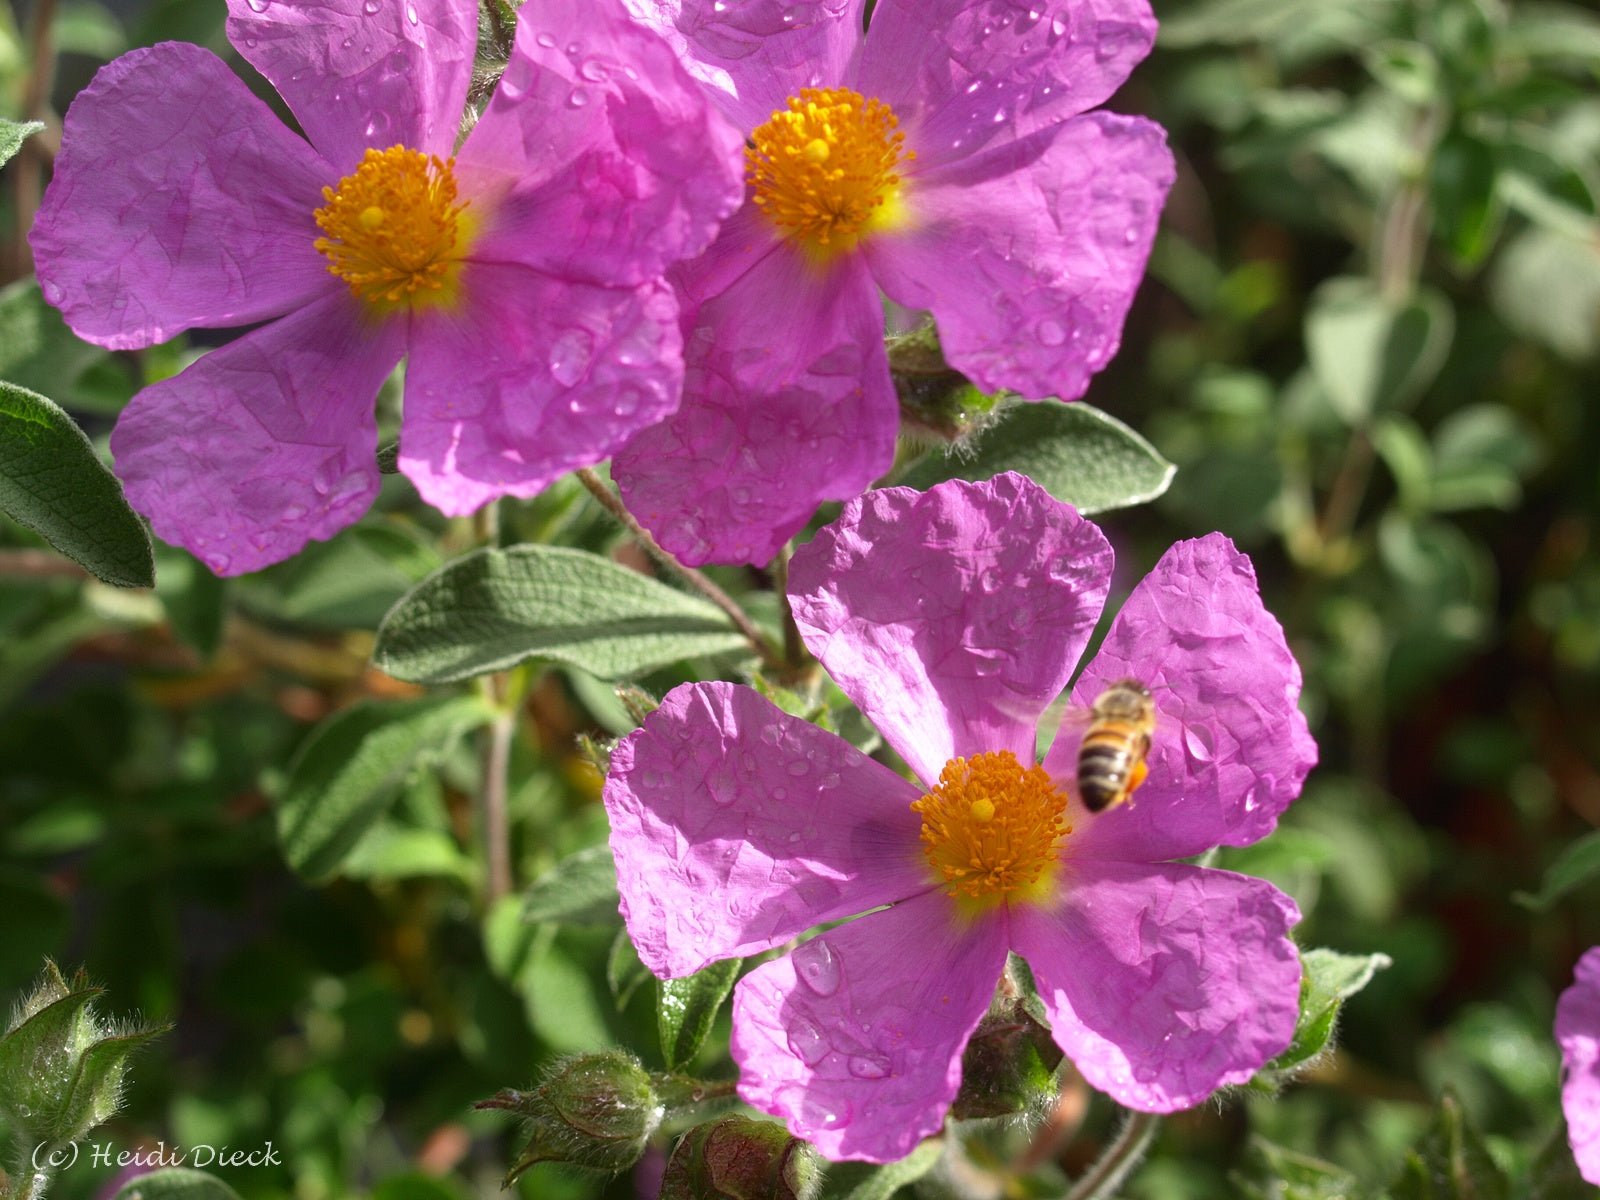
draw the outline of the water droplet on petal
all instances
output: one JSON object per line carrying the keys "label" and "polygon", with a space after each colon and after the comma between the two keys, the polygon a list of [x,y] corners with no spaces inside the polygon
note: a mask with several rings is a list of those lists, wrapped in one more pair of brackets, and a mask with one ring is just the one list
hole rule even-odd
{"label": "water droplet on petal", "polygon": [[408,2],[406,10],[406,16],[409,23],[416,26],[419,22],[418,14],[414,4]]}
{"label": "water droplet on petal", "polygon": [[585,329],[572,329],[561,335],[551,348],[548,364],[552,376],[558,383],[568,387],[574,386],[583,378],[592,358],[594,345],[593,338]]}
{"label": "water droplet on petal", "polygon": [[574,108],[580,108],[586,106],[589,98],[586,90],[580,87],[572,89],[567,98],[567,106]]}
{"label": "water droplet on petal", "polygon": [[847,1064],[849,1072],[854,1077],[864,1079],[878,1079],[886,1077],[890,1073],[891,1063],[887,1057],[876,1054],[870,1055],[855,1055],[850,1057]]}
{"label": "water droplet on petal", "polygon": [[839,988],[842,976],[840,963],[828,943],[821,938],[816,938],[796,949],[791,956],[796,971],[801,981],[813,992],[824,997],[833,995]]}
{"label": "water droplet on petal", "polygon": [[535,39],[538,45],[547,48],[552,48],[556,46],[557,40],[553,35],[547,32],[541,32],[537,34]]}
{"label": "water droplet on petal", "polygon": [[809,1066],[814,1066],[821,1062],[828,1054],[830,1047],[826,1037],[816,1025],[805,1017],[797,1017],[792,1020],[787,1031],[787,1039],[790,1050]]}
{"label": "water droplet on petal", "polygon": [[1189,756],[1195,763],[1210,763],[1214,757],[1209,731],[1199,726],[1186,726],[1184,728],[1184,743]]}
{"label": "water droplet on petal", "polygon": [[266,12],[270,5],[270,0],[247,0],[248,7],[257,14]]}
{"label": "water droplet on petal", "polygon": [[363,7],[363,11],[368,15],[375,15],[381,10],[381,0],[364,0]]}
{"label": "water droplet on petal", "polygon": [[591,82],[601,82],[607,79],[608,71],[605,64],[596,59],[591,58],[584,61],[580,67],[579,73],[582,78]]}
{"label": "water droplet on petal", "polygon": [[1046,346],[1060,346],[1066,341],[1067,333],[1064,327],[1058,322],[1052,319],[1044,319],[1037,327],[1037,335],[1040,342]]}

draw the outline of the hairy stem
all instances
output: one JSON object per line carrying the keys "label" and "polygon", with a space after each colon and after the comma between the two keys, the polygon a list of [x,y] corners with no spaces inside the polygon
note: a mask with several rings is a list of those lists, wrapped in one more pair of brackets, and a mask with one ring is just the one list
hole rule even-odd
{"label": "hairy stem", "polygon": [[483,752],[482,802],[483,806],[483,832],[488,873],[487,900],[490,907],[512,891],[512,880],[508,808],[510,752],[515,729],[516,711],[504,704],[505,682],[503,675],[490,679],[489,690],[499,709],[486,731]]}
{"label": "hairy stem", "polygon": [[[43,190],[43,157],[36,136],[25,140],[9,167],[12,174],[15,220],[9,275],[15,278],[28,274],[32,269],[31,251],[27,239]],[[53,34],[57,0],[36,0],[33,11],[30,44],[31,71],[25,84],[20,117],[22,121],[41,120],[48,116],[50,94],[54,83],[57,57]]]}
{"label": "hairy stem", "polygon": [[616,494],[590,467],[576,471],[577,478],[598,502],[622,524],[650,556],[673,572],[726,614],[769,668],[780,670],[785,666],[784,657],[771,640],[736,601],[704,573],[683,564],[661,546],[627,509]]}
{"label": "hairy stem", "polygon": [[1159,1116],[1139,1112],[1130,1112],[1129,1117],[1113,1143],[1068,1192],[1065,1200],[1111,1200],[1129,1175],[1141,1162],[1152,1141],[1159,1124]]}

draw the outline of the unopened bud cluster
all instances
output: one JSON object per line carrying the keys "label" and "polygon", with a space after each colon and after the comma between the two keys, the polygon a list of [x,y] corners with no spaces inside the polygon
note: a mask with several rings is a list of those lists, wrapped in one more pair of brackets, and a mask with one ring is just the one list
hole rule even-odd
{"label": "unopened bud cluster", "polygon": [[821,1186],[822,1174],[816,1151],[776,1123],[731,1115],[692,1128],[680,1140],[665,1170],[659,1200],[813,1200]]}

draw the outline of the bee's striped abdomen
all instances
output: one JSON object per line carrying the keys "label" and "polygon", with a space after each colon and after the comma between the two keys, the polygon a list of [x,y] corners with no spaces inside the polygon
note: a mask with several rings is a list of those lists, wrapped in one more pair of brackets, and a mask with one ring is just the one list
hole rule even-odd
{"label": "bee's striped abdomen", "polygon": [[1077,778],[1083,803],[1093,812],[1099,812],[1114,805],[1126,797],[1134,769],[1148,747],[1148,737],[1132,723],[1117,721],[1098,722],[1087,732],[1079,749]]}

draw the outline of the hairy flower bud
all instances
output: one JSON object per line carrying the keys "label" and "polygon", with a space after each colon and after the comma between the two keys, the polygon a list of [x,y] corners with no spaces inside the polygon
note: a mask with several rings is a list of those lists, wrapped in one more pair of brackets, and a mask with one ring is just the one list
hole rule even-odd
{"label": "hairy flower bud", "polygon": [[649,1138],[660,1123],[664,1109],[648,1074],[634,1057],[618,1050],[569,1058],[559,1062],[541,1084],[529,1092],[505,1091],[476,1107],[514,1110],[530,1122],[530,1137],[520,1159],[507,1174],[506,1186],[537,1162],[559,1162],[606,1172],[625,1171],[642,1157]]}
{"label": "hairy flower bud", "polygon": [[665,1170],[659,1200],[809,1200],[817,1194],[822,1178],[816,1152],[808,1144],[791,1136],[782,1125],[732,1114],[695,1127],[681,1138]]}
{"label": "hairy flower bud", "polygon": [[986,425],[1000,403],[997,396],[985,394],[946,362],[935,328],[931,324],[909,333],[890,336],[886,344],[893,384],[900,403],[903,434],[941,442],[955,442],[968,437]]}
{"label": "hairy flower bud", "polygon": [[951,1108],[952,1116],[963,1119],[1001,1116],[1024,1111],[1054,1092],[1054,1074],[1063,1057],[1046,1024],[1039,1020],[1020,997],[997,998],[969,1042],[963,1057],[961,1088]]}
{"label": "hairy flower bud", "polygon": [[91,1004],[102,990],[91,986],[81,971],[68,982],[54,963],[47,960],[43,976],[32,992],[21,1001],[0,1042],[0,1114],[32,1146],[63,1145],[79,1139],[117,1112],[130,1056],[141,1044],[165,1030],[140,1027],[122,1027],[98,1017]]}

